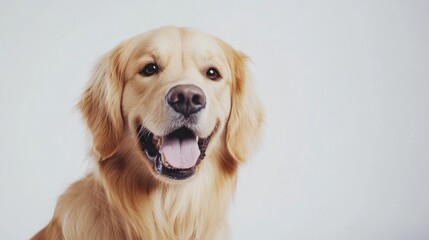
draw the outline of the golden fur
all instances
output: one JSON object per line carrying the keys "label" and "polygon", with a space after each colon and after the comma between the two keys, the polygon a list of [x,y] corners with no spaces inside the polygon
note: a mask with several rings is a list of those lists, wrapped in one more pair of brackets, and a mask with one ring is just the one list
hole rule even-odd
{"label": "golden fur", "polygon": [[[226,213],[235,189],[237,168],[244,162],[255,145],[263,119],[262,109],[246,72],[246,57],[219,39],[187,28],[165,27],[135,37],[123,42],[102,57],[96,66],[91,80],[80,101],[79,106],[93,138],[94,170],[83,179],[75,183],[60,197],[51,222],[32,239],[204,239],[229,239],[229,232],[226,220]],[[206,137],[214,131],[204,159],[198,167],[194,176],[187,180],[172,180],[155,174],[153,166],[139,146],[134,126],[140,122],[159,135],[166,134],[169,122],[168,111],[163,101],[168,89],[179,84],[193,84],[201,88],[207,96],[207,105],[198,124],[200,137]],[[138,73],[144,65],[155,60],[162,66],[159,74],[150,78],[144,78]],[[219,67],[223,77],[218,81],[212,81],[202,74],[209,65]]]}

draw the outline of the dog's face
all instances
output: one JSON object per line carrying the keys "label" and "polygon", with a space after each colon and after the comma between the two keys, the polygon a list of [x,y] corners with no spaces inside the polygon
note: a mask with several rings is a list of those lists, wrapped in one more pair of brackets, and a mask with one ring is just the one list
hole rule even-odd
{"label": "dog's face", "polygon": [[130,57],[130,63],[126,68],[125,84],[122,102],[124,116],[130,127],[136,129],[136,135],[140,141],[142,149],[153,166],[149,167],[155,174],[175,179],[185,179],[190,177],[194,174],[196,166],[203,160],[207,146],[219,125],[225,125],[230,109],[232,76],[225,52],[215,39],[201,33],[168,29],[163,29],[140,37],[142,43]]}
{"label": "dog's face", "polygon": [[251,147],[251,143],[258,134],[262,118],[261,107],[252,92],[245,73],[245,57],[220,40],[206,34],[187,29],[169,27],[156,30],[135,37],[122,43],[105,56],[96,69],[93,79],[80,104],[82,110],[93,135],[95,152],[99,154],[100,160],[104,161],[113,156],[120,147],[123,151],[135,151],[148,171],[159,180],[168,182],[187,179],[198,173],[199,164],[204,164],[204,157],[216,154],[219,163],[224,170],[233,168],[244,159]]}

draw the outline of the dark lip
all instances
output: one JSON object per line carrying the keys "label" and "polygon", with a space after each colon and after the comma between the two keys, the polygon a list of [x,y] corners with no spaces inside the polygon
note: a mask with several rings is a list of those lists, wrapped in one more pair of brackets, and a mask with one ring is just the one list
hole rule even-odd
{"label": "dark lip", "polygon": [[[137,136],[142,150],[146,155],[148,159],[153,163],[154,169],[156,173],[175,180],[184,180],[192,177],[195,173],[196,166],[198,166],[205,157],[207,148],[210,141],[215,131],[215,130],[206,138],[200,138],[198,141],[198,146],[201,152],[196,164],[192,168],[184,169],[177,169],[165,167],[162,162],[161,154],[159,153],[157,149],[154,145],[152,140],[155,135],[151,132],[141,124],[136,126]],[[181,127],[166,135],[172,134],[174,132],[184,132],[187,134],[194,134],[193,131],[185,127]]]}

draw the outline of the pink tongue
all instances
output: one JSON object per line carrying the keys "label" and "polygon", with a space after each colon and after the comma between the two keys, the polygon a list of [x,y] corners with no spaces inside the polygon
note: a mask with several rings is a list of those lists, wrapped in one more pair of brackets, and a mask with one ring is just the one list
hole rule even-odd
{"label": "pink tongue", "polygon": [[195,138],[188,138],[184,139],[163,137],[162,141],[162,145],[160,149],[160,153],[164,155],[165,160],[172,166],[176,168],[186,169],[195,166],[200,154],[200,151],[197,142]]}

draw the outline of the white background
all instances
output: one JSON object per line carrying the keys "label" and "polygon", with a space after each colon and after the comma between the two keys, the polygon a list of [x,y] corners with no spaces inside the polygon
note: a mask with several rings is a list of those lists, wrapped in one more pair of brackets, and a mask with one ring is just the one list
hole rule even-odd
{"label": "white background", "polygon": [[97,58],[122,40],[142,32],[165,25],[189,26],[216,35],[250,56],[258,90],[266,108],[265,133],[256,155],[240,171],[238,190],[229,215],[233,239],[345,240],[410,240],[429,239],[429,1],[262,1],[76,1],[1,1],[0,13],[0,239],[27,239],[47,224],[52,215],[57,198],[71,183],[84,175],[91,161],[87,155],[89,147],[88,135],[75,106]]}

